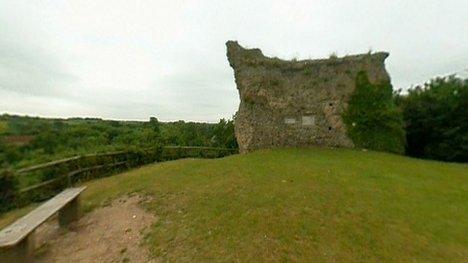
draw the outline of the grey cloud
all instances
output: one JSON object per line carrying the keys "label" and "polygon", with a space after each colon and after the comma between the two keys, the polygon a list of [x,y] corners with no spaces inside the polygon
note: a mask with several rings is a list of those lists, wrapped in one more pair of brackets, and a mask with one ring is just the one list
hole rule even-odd
{"label": "grey cloud", "polygon": [[[412,1],[396,0],[383,1],[360,0],[353,1],[339,0],[253,1],[117,1],[97,0],[90,2],[78,0],[56,1],[0,0],[0,113],[5,111],[52,116],[89,116],[119,119],[147,119],[153,115],[162,120],[188,120],[211,121],[232,116],[236,111],[239,101],[232,70],[226,59],[225,40],[234,39],[244,46],[258,47],[267,55],[286,59],[297,58],[322,58],[336,51],[340,55],[367,52],[369,48],[391,52],[386,64],[395,88],[406,88],[413,84],[419,84],[434,76],[458,72],[468,68],[468,22],[465,15],[468,5],[466,0],[416,0]],[[50,104],[60,105],[60,110],[55,110]]]}
{"label": "grey cloud", "polygon": [[[77,81],[78,77],[67,72],[60,63],[58,58],[54,56],[53,50],[47,50],[47,48],[40,45],[40,41],[35,41],[34,37],[28,38],[19,37],[13,30],[2,30],[0,33],[0,89],[26,95],[35,95],[64,96],[67,92],[67,85]],[[0,22],[3,22],[1,18]]]}
{"label": "grey cloud", "polygon": [[56,65],[50,62],[50,58],[31,51],[8,47],[3,44],[5,43],[0,43],[0,88],[6,90],[33,95],[51,95],[62,96],[67,93],[65,89],[66,85],[77,80],[77,77],[61,71]]}

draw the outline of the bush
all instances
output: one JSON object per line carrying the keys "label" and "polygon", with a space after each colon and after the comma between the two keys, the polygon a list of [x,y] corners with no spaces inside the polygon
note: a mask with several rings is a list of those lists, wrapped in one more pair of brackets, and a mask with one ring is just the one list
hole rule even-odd
{"label": "bush", "polygon": [[14,173],[8,170],[4,170],[0,171],[0,212],[4,212],[10,209],[15,206],[15,203],[18,191],[18,182],[17,178]]}
{"label": "bush", "polygon": [[21,153],[16,146],[8,145],[8,144],[4,142],[4,141],[0,136],[0,167],[4,166],[8,166],[11,163],[19,161],[23,157]]}
{"label": "bush", "polygon": [[407,143],[406,152],[409,156],[447,161],[451,161],[468,162],[468,79],[462,79],[451,76],[443,78],[436,78],[423,85],[410,89],[406,95],[397,95],[396,100],[403,111],[407,135]]}
{"label": "bush", "polygon": [[217,147],[226,148],[237,149],[238,147],[237,141],[235,136],[234,127],[234,122],[235,121],[231,120],[220,119],[220,120],[214,127],[212,141],[213,146]]}
{"label": "bush", "polygon": [[365,148],[380,151],[385,151],[397,153],[403,153],[405,144],[405,132],[403,126],[403,118],[402,114],[393,101],[393,93],[392,88],[389,82],[374,84],[370,82],[365,72],[359,72],[356,78],[356,87],[354,92],[350,98],[347,110],[343,116],[344,121],[347,127],[347,133],[357,147]]}

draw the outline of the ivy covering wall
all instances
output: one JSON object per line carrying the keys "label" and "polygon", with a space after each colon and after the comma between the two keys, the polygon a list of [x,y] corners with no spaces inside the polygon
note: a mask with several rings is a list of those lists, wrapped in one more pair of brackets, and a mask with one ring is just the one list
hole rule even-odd
{"label": "ivy covering wall", "polygon": [[355,82],[356,87],[349,101],[347,111],[342,115],[347,128],[348,135],[352,140],[356,147],[380,151],[384,151],[396,153],[404,153],[405,147],[405,133],[402,113],[397,107],[393,100],[393,93],[391,84],[389,82],[373,84],[369,80],[366,72],[358,72]]}

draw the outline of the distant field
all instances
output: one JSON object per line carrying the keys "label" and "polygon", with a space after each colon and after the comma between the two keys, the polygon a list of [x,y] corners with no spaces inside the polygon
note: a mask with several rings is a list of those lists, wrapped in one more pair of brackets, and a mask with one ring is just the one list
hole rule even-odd
{"label": "distant field", "polygon": [[[468,165],[418,160],[390,154],[337,149],[286,149],[280,150],[262,151],[245,155],[236,155],[221,159],[209,160],[188,159],[151,165],[115,176],[87,183],[88,189],[83,196],[84,206],[87,211],[107,203],[112,199],[125,194],[136,192],[152,195],[155,199],[146,207],[159,218],[145,241],[153,254],[171,261],[276,261],[313,259],[319,261],[391,261],[395,262],[426,261],[466,262],[468,255]],[[0,226],[25,211],[25,209],[8,214],[0,219]]]}

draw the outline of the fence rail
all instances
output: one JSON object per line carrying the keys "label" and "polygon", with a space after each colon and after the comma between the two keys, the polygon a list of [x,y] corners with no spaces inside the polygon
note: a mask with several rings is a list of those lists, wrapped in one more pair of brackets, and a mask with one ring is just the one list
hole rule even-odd
{"label": "fence rail", "polygon": [[128,153],[127,151],[115,151],[117,152],[102,153],[90,154],[80,155],[62,159],[44,163],[20,169],[16,171],[18,174],[30,172],[37,170],[45,169],[51,167],[66,163],[77,160],[83,158],[89,157],[110,156],[121,154]]}
{"label": "fence rail", "polygon": [[[18,174],[26,173],[47,168],[52,167],[74,161],[84,158],[89,157],[98,157],[113,156],[121,154],[127,154],[132,152],[130,151],[114,151],[116,152],[101,153],[80,155],[52,161],[32,166],[19,169],[15,172]],[[194,146],[165,146],[161,149],[171,150],[169,149],[180,150],[209,150],[225,152],[234,153],[238,151],[237,149],[227,148],[212,147]],[[148,150],[147,148],[143,150]]]}
{"label": "fence rail", "polygon": [[28,185],[16,191],[15,197],[16,201],[15,207],[20,207],[35,201],[41,201],[72,185],[77,182],[105,176],[117,171],[149,163],[191,157],[214,158],[226,156],[237,152],[237,149],[222,148],[214,147],[188,146],[166,146],[161,147],[146,149],[89,154],[75,156],[19,169],[14,172],[15,176],[40,178],[44,181],[31,185]]}

